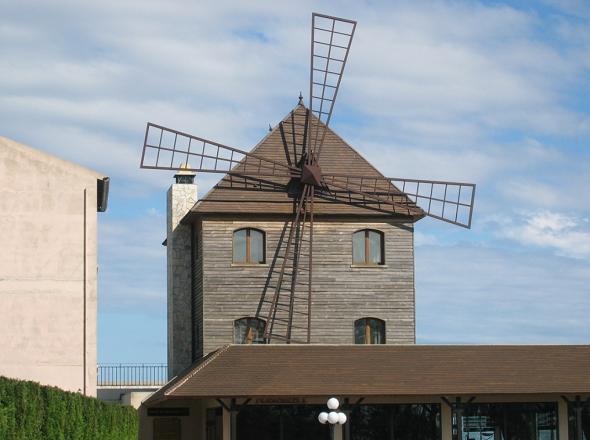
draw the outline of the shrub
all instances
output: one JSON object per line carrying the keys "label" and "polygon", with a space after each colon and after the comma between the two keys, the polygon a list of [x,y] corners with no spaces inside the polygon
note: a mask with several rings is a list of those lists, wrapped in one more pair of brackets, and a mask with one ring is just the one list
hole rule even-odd
{"label": "shrub", "polygon": [[28,381],[15,380],[0,376],[0,439],[15,440],[136,440],[138,435],[138,418],[137,411],[130,407],[102,402],[93,398]]}

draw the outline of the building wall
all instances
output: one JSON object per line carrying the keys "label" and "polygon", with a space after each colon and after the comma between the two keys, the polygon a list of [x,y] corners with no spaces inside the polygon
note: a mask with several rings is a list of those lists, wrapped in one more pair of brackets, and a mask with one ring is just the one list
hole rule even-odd
{"label": "building wall", "polygon": [[[364,317],[380,318],[386,322],[386,343],[391,344],[410,344],[415,342],[413,228],[411,224],[377,221],[326,221],[316,220],[314,224],[312,329],[311,343],[342,344],[354,343],[354,320]],[[203,306],[203,334],[204,354],[233,341],[233,323],[235,319],[255,315],[267,278],[275,250],[285,222],[262,220],[229,220],[204,218],[202,222]],[[267,264],[259,267],[232,265],[232,243],[233,231],[243,227],[253,227],[266,231]],[[352,267],[352,235],[355,231],[369,227],[385,233],[385,265],[380,267]]]}
{"label": "building wall", "polygon": [[73,391],[79,391],[92,396],[96,395],[96,310],[97,292],[97,178],[103,177],[92,171],[6,139],[0,139],[0,375],[31,380]]}

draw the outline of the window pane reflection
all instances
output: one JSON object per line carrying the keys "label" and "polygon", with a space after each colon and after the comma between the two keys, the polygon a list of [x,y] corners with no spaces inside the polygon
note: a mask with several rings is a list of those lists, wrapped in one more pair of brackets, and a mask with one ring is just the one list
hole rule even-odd
{"label": "window pane reflection", "polygon": [[[464,416],[460,419],[463,433],[462,440],[502,440],[507,439],[530,440],[557,440],[557,403],[503,403],[473,404],[467,405]],[[456,426],[456,413],[453,418]]]}
{"label": "window pane reflection", "polygon": [[317,415],[326,409],[325,405],[247,405],[239,411],[237,418],[237,440],[244,440],[300,440],[304,439],[315,440],[330,440],[330,426],[320,424],[317,420]]}
{"label": "window pane reflection", "polygon": [[257,230],[252,229],[250,232],[250,250],[251,254],[250,258],[250,262],[255,263],[264,263],[264,237],[262,232]]}
{"label": "window pane reflection", "polygon": [[250,228],[245,228],[234,231],[233,236],[233,263],[252,264],[261,264],[265,263],[265,233],[262,231]]}
{"label": "window pane reflection", "polygon": [[373,318],[363,318],[355,321],[355,344],[385,344],[385,322],[379,319]]}
{"label": "window pane reflection", "polygon": [[368,265],[379,265],[384,264],[383,245],[383,232],[365,229],[354,233],[352,239],[353,248],[352,250],[353,264]]}
{"label": "window pane reflection", "polygon": [[[586,440],[590,439],[590,406],[583,401],[585,400],[580,400],[579,402],[573,401],[568,405],[569,431],[569,440],[577,439],[576,434],[578,430],[578,424],[581,431],[582,440]],[[582,407],[578,410],[575,405],[581,405]],[[579,419],[576,415],[579,410]]]}
{"label": "window pane reflection", "polygon": [[242,318],[234,321],[234,343],[239,344],[261,344],[265,343],[264,336],[265,321],[255,318]]}
{"label": "window pane reflection", "polygon": [[353,234],[353,264],[364,264],[365,260],[365,231],[359,231]]}
{"label": "window pane reflection", "polygon": [[233,261],[236,263],[246,263],[246,240],[247,230],[243,229],[234,232],[233,241]]}
{"label": "window pane reflection", "polygon": [[441,439],[440,416],[440,405],[436,404],[377,405],[360,405],[355,407],[349,417],[351,440],[437,440]]}
{"label": "window pane reflection", "polygon": [[368,237],[369,251],[368,262],[372,264],[382,264],[382,257],[381,234],[377,232],[373,231],[368,231]]}

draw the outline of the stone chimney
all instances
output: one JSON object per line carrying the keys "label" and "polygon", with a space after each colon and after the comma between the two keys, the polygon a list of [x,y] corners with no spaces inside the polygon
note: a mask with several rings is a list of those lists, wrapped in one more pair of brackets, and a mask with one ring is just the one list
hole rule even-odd
{"label": "stone chimney", "polygon": [[197,186],[194,173],[187,171],[185,166],[181,166],[178,172],[174,177],[176,182],[168,189],[167,198],[167,235],[166,239],[167,253],[167,292],[168,374],[170,378],[178,374],[178,372],[190,365],[192,360],[191,305],[192,282],[191,271],[191,237],[192,229],[190,224],[180,223],[197,201]]}

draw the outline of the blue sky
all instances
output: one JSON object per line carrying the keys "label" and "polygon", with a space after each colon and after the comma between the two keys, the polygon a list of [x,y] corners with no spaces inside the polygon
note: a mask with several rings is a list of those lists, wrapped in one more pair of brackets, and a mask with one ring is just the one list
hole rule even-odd
{"label": "blue sky", "polygon": [[[172,180],[169,173],[138,169],[145,122],[152,121],[244,149],[249,149],[296,104],[299,91],[308,90],[310,15],[317,11],[359,20],[332,127],[388,176],[477,182],[478,187],[473,229],[468,231],[428,219],[416,224],[417,336],[421,343],[590,343],[590,197],[586,194],[590,183],[590,2],[569,0],[531,2],[467,1],[229,2],[133,1],[71,2],[58,0],[50,2],[13,1],[0,7],[0,134],[101,171],[112,178],[109,211],[99,215],[99,361],[104,362],[165,362],[165,248],[160,245],[165,235],[165,192]],[[199,194],[204,194],[214,182],[213,176],[198,176]]]}

